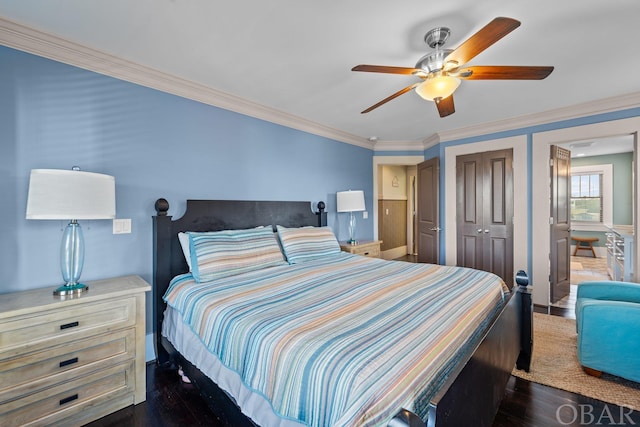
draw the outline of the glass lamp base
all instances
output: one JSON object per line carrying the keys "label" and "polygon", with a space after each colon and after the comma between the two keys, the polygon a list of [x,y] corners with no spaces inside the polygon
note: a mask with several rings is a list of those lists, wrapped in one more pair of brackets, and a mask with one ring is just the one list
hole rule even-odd
{"label": "glass lamp base", "polygon": [[63,285],[54,290],[53,293],[56,296],[73,296],[82,294],[83,292],[87,292],[89,288],[86,284],[77,283],[75,284],[69,284]]}
{"label": "glass lamp base", "polygon": [[349,238],[348,243],[352,245],[358,244],[355,238],[356,224],[356,219],[353,213],[354,212],[350,212],[349,223]]}

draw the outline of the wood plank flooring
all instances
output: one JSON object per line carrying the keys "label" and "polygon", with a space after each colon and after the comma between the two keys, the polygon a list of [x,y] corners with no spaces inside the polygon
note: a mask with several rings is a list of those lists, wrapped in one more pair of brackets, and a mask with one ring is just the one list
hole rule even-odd
{"label": "wood plank flooring", "polygon": [[[640,425],[640,413],[575,394],[534,383],[512,376],[507,386],[506,392],[493,424],[494,427],[540,427],[563,426],[625,426]],[[126,408],[90,424],[91,427],[143,427],[203,426],[216,427],[225,425],[209,408],[192,385],[183,383],[175,371],[163,369],[152,363],[147,365],[147,399],[144,403]],[[574,317],[572,307],[556,307],[544,308],[536,307],[536,311],[543,312],[564,317]]]}
{"label": "wood plank flooring", "polygon": [[[625,426],[640,425],[640,413],[571,393],[534,383],[511,376],[504,398],[494,421],[493,427],[535,427],[596,425],[601,426]],[[90,427],[144,427],[203,426],[216,427],[224,425],[215,414],[211,412],[204,401],[192,385],[183,383],[175,371],[163,369],[150,362],[147,366],[147,399],[144,403],[126,408],[89,424]]]}

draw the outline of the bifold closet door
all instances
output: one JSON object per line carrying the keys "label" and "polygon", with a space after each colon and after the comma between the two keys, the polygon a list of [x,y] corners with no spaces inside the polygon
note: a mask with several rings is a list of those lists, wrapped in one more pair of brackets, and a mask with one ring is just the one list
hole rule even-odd
{"label": "bifold closet door", "polygon": [[489,152],[471,154],[457,157],[456,165],[457,185],[456,189],[457,203],[457,265],[493,272],[501,277],[511,286],[513,282],[513,185],[512,150],[500,150]]}

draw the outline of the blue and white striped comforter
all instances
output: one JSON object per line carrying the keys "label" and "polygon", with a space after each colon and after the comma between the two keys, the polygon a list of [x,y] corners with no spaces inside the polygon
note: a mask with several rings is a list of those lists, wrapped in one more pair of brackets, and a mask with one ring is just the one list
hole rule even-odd
{"label": "blue and white striped comforter", "polygon": [[164,297],[168,304],[181,313],[183,320],[201,339],[204,344],[225,366],[238,373],[248,388],[268,398],[279,417],[298,420],[310,426],[357,426],[384,425],[403,407],[425,416],[428,402],[454,366],[460,351],[501,302],[507,289],[497,276],[476,270],[435,265],[384,261],[343,253],[325,259],[301,264],[281,266],[198,284],[188,275],[177,276]]}

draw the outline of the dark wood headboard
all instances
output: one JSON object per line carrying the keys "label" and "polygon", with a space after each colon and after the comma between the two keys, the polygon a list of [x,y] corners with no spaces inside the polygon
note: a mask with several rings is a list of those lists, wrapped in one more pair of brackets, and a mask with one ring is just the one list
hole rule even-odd
{"label": "dark wood headboard", "polygon": [[172,278],[189,271],[177,236],[179,232],[190,231],[214,231],[252,228],[258,226],[272,225],[274,232],[276,224],[287,227],[316,226],[326,226],[327,222],[324,202],[317,202],[318,212],[313,212],[311,202],[286,201],[242,201],[220,200],[187,200],[186,211],[182,217],[174,220],[168,214],[169,202],[162,198],[156,201],[155,206],[156,214],[153,218],[153,301],[154,331],[156,339],[156,355],[160,363],[166,362],[167,356],[160,344],[161,328],[166,305],[162,298],[166,291]]}

